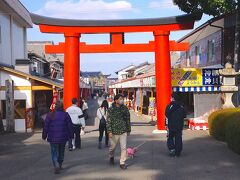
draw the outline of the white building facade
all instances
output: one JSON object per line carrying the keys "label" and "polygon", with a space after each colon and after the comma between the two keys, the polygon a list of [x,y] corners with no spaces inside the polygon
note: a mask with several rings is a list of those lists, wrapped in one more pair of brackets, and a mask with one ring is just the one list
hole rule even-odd
{"label": "white building facade", "polygon": [[0,63],[11,66],[15,66],[15,60],[18,59],[26,59],[27,57],[27,52],[26,48],[27,40],[27,34],[26,29],[32,27],[32,24],[31,19],[29,13],[21,3],[17,0],[1,0],[0,3]]}
{"label": "white building facade", "polygon": [[[22,5],[20,1],[16,0],[1,0],[0,3],[0,69],[0,98],[1,102],[0,105],[0,111],[1,117],[3,120],[6,115],[6,102],[7,104],[6,97],[6,80],[13,82],[14,87],[18,87],[20,86],[25,88],[17,90],[16,88],[13,90],[14,104],[14,115],[14,121],[15,126],[14,130],[17,132],[23,132],[26,130],[25,117],[23,117],[26,109],[32,107],[31,92],[30,87],[28,91],[27,87],[31,86],[30,81],[25,79],[20,78],[8,72],[2,70],[2,68],[7,67],[11,68],[11,69],[15,68],[17,58],[18,59],[27,59],[27,28],[32,27],[32,22],[29,13],[26,8]],[[3,121],[3,124],[6,124],[6,121]]]}

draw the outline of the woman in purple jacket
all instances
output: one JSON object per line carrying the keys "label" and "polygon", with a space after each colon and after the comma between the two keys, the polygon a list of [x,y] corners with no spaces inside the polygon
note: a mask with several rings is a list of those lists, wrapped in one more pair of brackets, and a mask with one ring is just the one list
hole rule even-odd
{"label": "woman in purple jacket", "polygon": [[57,101],[55,105],[55,110],[47,114],[45,121],[42,135],[42,139],[45,140],[47,137],[47,141],[50,143],[52,160],[54,168],[55,174],[59,174],[61,169],[62,169],[62,165],[64,158],[65,147],[66,143],[69,139],[73,139],[73,127],[71,119],[68,113],[64,112],[63,105],[62,101]]}

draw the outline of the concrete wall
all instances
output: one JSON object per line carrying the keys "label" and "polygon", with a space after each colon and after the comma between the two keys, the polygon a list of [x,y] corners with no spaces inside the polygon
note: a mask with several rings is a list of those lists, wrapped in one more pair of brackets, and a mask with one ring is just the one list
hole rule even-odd
{"label": "concrete wall", "polygon": [[29,80],[13,75],[9,74],[5,72],[1,71],[0,74],[0,81],[1,85],[5,86],[5,80],[10,79],[14,81],[14,86],[31,86],[31,82],[30,84]]}
{"label": "concrete wall", "polygon": [[10,24],[10,16],[5,14],[0,10],[0,35],[1,39],[0,40],[0,63],[4,63],[10,65],[12,65],[11,46],[11,37]]}
{"label": "concrete wall", "polygon": [[[17,70],[25,73],[30,74],[30,65],[16,65],[15,68]],[[32,69],[31,70],[32,72]]]}
{"label": "concrete wall", "polygon": [[[31,86],[31,83],[27,80],[23,78],[21,78],[17,76],[11,75],[7,73],[3,72],[0,72],[0,80],[1,86],[5,86],[5,81],[8,79],[10,79],[14,81],[14,86]],[[17,100],[26,100],[26,108],[31,108],[32,106],[32,97],[31,90],[15,90],[14,93],[14,99]],[[26,130],[26,126],[25,119],[15,119],[15,131],[18,132],[25,132]],[[5,92],[4,90],[0,90],[0,100],[5,100],[6,98]],[[5,119],[3,120],[4,126],[5,127],[6,125],[6,121]]]}
{"label": "concrete wall", "polygon": [[13,21],[12,24],[12,40],[13,56],[14,66],[15,64],[15,60],[18,59],[23,59],[28,58],[25,56],[26,48],[26,40],[25,36],[26,36],[25,32],[25,28],[21,27],[17,22]]}
{"label": "concrete wall", "polygon": [[2,63],[15,66],[15,60],[18,59],[25,59],[27,58],[26,45],[26,28],[22,26],[9,14],[5,13],[0,9],[0,59],[0,63]]}
{"label": "concrete wall", "polygon": [[220,108],[221,108],[222,104],[221,103],[220,97],[220,93],[214,93],[208,92],[210,93],[194,93],[194,117],[196,117],[200,116],[213,109]]}
{"label": "concrete wall", "polygon": [[[30,88],[31,84],[30,81],[23,78],[21,78],[17,76],[11,75],[4,72],[0,72],[0,82],[2,86],[5,86],[5,81],[8,79],[10,79],[14,81],[14,86],[29,86]],[[14,99],[26,99],[26,108],[28,108],[32,107],[31,91],[29,90],[15,90],[14,93]],[[5,91],[0,91],[0,99],[5,99]]]}

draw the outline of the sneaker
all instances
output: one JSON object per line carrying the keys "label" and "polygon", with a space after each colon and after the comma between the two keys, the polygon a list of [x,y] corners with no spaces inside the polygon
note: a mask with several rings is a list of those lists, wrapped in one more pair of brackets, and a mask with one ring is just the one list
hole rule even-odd
{"label": "sneaker", "polygon": [[76,148],[74,145],[72,149],[75,150]]}
{"label": "sneaker", "polygon": [[69,148],[69,151],[73,151],[73,148]]}
{"label": "sneaker", "polygon": [[63,170],[62,164],[59,164],[59,169],[62,170]]}
{"label": "sneaker", "polygon": [[128,167],[124,164],[120,164],[120,168],[123,170],[126,170],[127,168]]}
{"label": "sneaker", "polygon": [[111,157],[109,161],[110,165],[114,165],[114,157]]}
{"label": "sneaker", "polygon": [[174,157],[176,155],[175,150],[176,149],[173,149],[169,151],[169,155],[170,157]]}
{"label": "sneaker", "polygon": [[60,174],[60,168],[56,167],[54,169],[54,173],[56,174]]}

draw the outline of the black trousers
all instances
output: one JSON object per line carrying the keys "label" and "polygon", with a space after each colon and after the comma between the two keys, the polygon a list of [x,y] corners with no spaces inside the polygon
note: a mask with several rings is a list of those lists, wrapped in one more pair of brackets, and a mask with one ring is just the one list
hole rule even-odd
{"label": "black trousers", "polygon": [[88,110],[86,108],[84,111],[83,109],[83,114],[86,121],[89,117],[88,116]]}
{"label": "black trousers", "polygon": [[106,123],[100,123],[99,126],[99,142],[102,142],[102,140],[104,132],[105,130],[105,144],[108,145],[109,138],[108,135],[106,125]]}
{"label": "black trousers", "polygon": [[180,155],[182,151],[183,146],[182,139],[182,130],[169,130],[168,138],[167,141],[167,145],[169,150],[175,150],[176,155]]}
{"label": "black trousers", "polygon": [[[80,149],[81,147],[81,136],[80,138],[81,127],[83,126],[79,125],[73,125],[73,129],[75,140],[75,147]],[[73,148],[72,140],[69,140],[69,148]]]}

